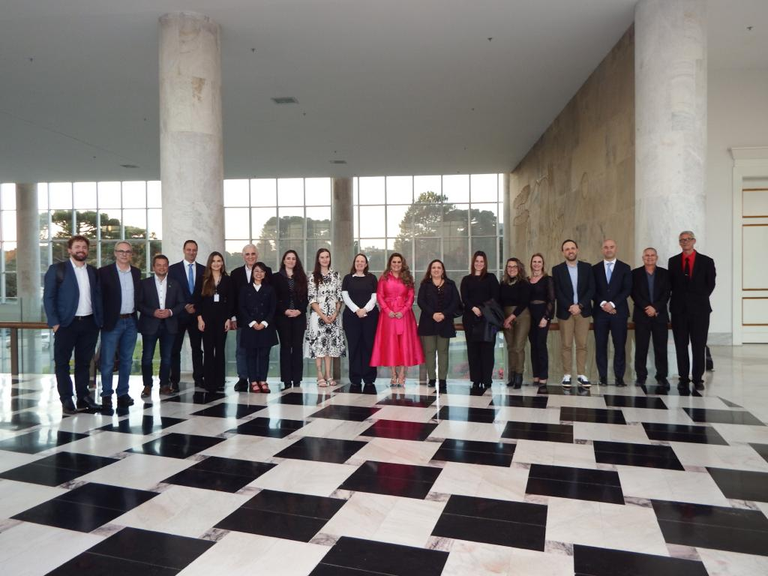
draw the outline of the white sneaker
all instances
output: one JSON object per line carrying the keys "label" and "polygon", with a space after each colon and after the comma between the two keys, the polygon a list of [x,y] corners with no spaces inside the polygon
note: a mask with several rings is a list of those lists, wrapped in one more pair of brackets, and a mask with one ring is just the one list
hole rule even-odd
{"label": "white sneaker", "polygon": [[561,384],[564,388],[571,388],[571,375],[569,374],[565,374],[562,379]]}
{"label": "white sneaker", "polygon": [[577,379],[578,382],[580,386],[586,389],[587,389],[591,388],[591,384],[589,380],[586,376],[582,375],[579,375]]}

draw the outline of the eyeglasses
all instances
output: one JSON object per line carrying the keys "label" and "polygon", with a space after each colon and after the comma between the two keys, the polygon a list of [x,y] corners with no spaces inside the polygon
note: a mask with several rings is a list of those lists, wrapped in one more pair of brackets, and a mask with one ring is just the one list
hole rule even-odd
{"label": "eyeglasses", "polygon": [[693,238],[687,237],[685,238],[680,238],[679,241],[680,243],[693,241],[695,239]]}
{"label": "eyeglasses", "polygon": [[132,254],[132,250],[115,250],[116,255],[117,254],[128,255]]}

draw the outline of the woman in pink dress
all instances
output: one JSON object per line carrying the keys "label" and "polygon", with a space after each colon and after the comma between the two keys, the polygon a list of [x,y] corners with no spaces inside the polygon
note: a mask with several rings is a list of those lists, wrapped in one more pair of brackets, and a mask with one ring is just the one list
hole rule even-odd
{"label": "woman in pink dress", "polygon": [[407,367],[418,365],[424,362],[424,357],[417,331],[417,326],[412,308],[414,301],[414,282],[405,260],[400,253],[392,253],[389,258],[387,268],[380,278],[377,289],[377,302],[381,311],[377,328],[370,366],[389,366],[391,370],[391,386],[403,386],[405,382]]}

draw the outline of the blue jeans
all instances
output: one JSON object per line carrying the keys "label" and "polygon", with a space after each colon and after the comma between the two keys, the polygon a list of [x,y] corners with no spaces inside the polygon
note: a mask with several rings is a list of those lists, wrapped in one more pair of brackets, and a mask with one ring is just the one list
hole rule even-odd
{"label": "blue jeans", "polygon": [[160,344],[160,367],[159,372],[160,386],[165,386],[169,384],[171,365],[171,355],[176,335],[168,332],[164,321],[161,321],[159,329],[153,334],[142,334],[143,344],[141,363],[142,375],[143,383],[145,387],[152,387],[153,377],[153,357],[158,340]]}
{"label": "blue jeans", "polygon": [[101,331],[101,348],[100,367],[102,387],[102,397],[112,396],[113,390],[112,379],[115,353],[117,350],[119,357],[119,373],[117,389],[117,396],[120,397],[128,394],[129,388],[129,379],[131,372],[133,358],[132,358],[137,339],[137,323],[133,317],[119,318],[114,329],[110,331]]}

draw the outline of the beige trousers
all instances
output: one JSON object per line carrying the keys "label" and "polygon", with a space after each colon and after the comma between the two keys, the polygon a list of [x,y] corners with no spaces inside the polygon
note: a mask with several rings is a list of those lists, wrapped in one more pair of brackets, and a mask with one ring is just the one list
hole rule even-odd
{"label": "beige trousers", "polygon": [[558,319],[562,346],[562,362],[563,374],[573,374],[572,367],[573,358],[572,353],[574,338],[576,343],[576,355],[577,375],[586,375],[587,339],[589,331],[590,318],[586,318],[581,315],[576,315],[564,320]]}
{"label": "beige trousers", "polygon": [[[527,307],[516,319],[509,329],[504,329],[504,335],[506,343],[508,358],[508,364],[507,369],[509,373],[523,373],[525,362],[525,347],[530,329],[531,317]],[[515,307],[508,306],[504,308],[505,318],[514,312]]]}

